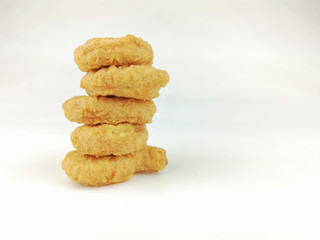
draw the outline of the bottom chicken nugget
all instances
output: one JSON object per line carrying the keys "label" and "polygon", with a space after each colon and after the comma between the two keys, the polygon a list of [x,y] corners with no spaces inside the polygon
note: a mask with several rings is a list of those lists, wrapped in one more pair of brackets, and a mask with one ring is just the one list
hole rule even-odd
{"label": "bottom chicken nugget", "polygon": [[114,156],[112,155],[98,158],[88,155],[82,155],[76,151],[72,151],[67,154],[61,164],[66,173],[73,181],[89,186],[101,186],[116,183],[120,183],[129,180],[135,172],[145,171],[156,172],[165,168],[168,163],[165,150],[160,148],[150,146],[146,146],[145,148],[130,154],[119,156]]}

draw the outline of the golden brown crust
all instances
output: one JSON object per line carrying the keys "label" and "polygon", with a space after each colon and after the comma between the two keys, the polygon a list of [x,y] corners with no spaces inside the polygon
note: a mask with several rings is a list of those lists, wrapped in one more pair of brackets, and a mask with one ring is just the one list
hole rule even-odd
{"label": "golden brown crust", "polygon": [[93,69],[98,69],[105,66],[109,66],[114,65],[118,66],[127,65],[151,65],[153,61],[153,51],[151,45],[141,39],[136,37],[132,35],[128,35],[118,38],[95,38],[88,40],[85,44],[81,45],[75,49],[74,54],[74,59],[80,70],[86,72]]}
{"label": "golden brown crust", "polygon": [[113,96],[150,100],[159,96],[159,91],[161,87],[165,87],[169,80],[169,76],[166,71],[157,69],[153,67],[145,65],[141,66],[135,66],[133,65],[128,67],[120,67],[112,66],[108,68],[103,68],[97,71],[90,71],[81,79],[81,88],[84,88],[90,96],[104,96],[115,95]]}
{"label": "golden brown crust", "polygon": [[90,126],[84,125],[79,127],[74,130],[71,135],[71,140],[73,145],[79,153],[92,155],[97,157],[109,155],[124,155],[141,149],[146,146],[146,144],[148,137],[148,132],[144,124],[140,125],[123,124],[115,125],[109,125],[105,124],[103,125]]}
{"label": "golden brown crust", "polygon": [[87,155],[82,155],[76,151],[72,151],[67,154],[61,164],[66,173],[73,181],[89,186],[101,186],[110,184],[123,182],[129,180],[135,172],[144,171],[156,172],[165,168],[168,163],[165,150],[156,147],[146,146],[146,147],[136,152],[127,155],[119,156],[109,156],[98,158]]}
{"label": "golden brown crust", "polygon": [[103,123],[114,124],[124,123],[139,124],[151,123],[154,115],[156,111],[156,107],[153,101],[149,100],[142,100],[125,98],[113,97],[98,97],[82,96],[78,96],[67,100],[63,105],[64,113],[68,120],[73,122],[82,123],[90,125]]}

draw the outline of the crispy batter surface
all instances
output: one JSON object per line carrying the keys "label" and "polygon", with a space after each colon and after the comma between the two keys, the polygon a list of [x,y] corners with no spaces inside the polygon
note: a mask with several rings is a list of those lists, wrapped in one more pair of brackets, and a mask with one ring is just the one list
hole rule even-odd
{"label": "crispy batter surface", "polygon": [[64,113],[68,120],[73,122],[82,123],[90,125],[103,123],[114,124],[124,123],[139,124],[151,123],[154,115],[156,111],[156,107],[153,101],[149,100],[142,100],[125,98],[113,97],[98,97],[82,96],[78,96],[67,100],[63,105]]}
{"label": "crispy batter surface", "polygon": [[115,95],[113,96],[150,100],[159,96],[159,91],[161,87],[165,87],[169,80],[169,76],[167,72],[147,65],[139,66],[132,65],[130,66],[124,66],[120,67],[112,66],[107,68],[103,68],[97,71],[90,71],[81,79],[81,88],[84,88],[90,96],[102,96]]}
{"label": "crispy batter surface", "polygon": [[89,155],[82,155],[76,151],[72,151],[67,154],[61,164],[66,173],[73,181],[89,186],[100,186],[127,181],[135,172],[144,171],[156,172],[165,168],[168,163],[165,150],[160,148],[149,146],[147,146],[142,149],[131,154],[120,156],[109,156],[97,158]]}
{"label": "crispy batter surface", "polygon": [[145,146],[148,138],[148,132],[144,124],[138,125],[124,124],[114,125],[110,125],[105,124],[101,125],[90,126],[84,125],[77,128],[72,132],[71,136],[71,140],[73,145],[79,153],[92,155],[97,157],[102,156],[111,155],[123,155],[139,150]]}
{"label": "crispy batter surface", "polygon": [[130,65],[151,65],[153,61],[153,51],[151,45],[141,39],[136,37],[132,35],[128,35],[118,38],[95,38],[88,40],[85,44],[81,45],[75,49],[74,54],[74,59],[80,70],[86,72],[93,69],[97,69],[106,66],[117,65],[115,66]]}

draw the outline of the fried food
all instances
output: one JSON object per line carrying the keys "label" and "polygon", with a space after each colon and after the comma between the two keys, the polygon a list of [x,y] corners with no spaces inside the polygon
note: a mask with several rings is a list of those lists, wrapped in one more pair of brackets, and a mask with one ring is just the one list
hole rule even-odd
{"label": "fried food", "polygon": [[109,156],[97,158],[89,155],[82,155],[76,151],[72,151],[67,154],[61,164],[66,173],[73,181],[89,186],[100,186],[127,181],[132,177],[135,172],[145,171],[156,172],[165,168],[168,163],[165,150],[160,148],[149,146],[147,146],[140,150],[127,155],[119,156]]}
{"label": "fried food", "polygon": [[101,125],[90,126],[84,125],[77,128],[72,132],[71,136],[71,140],[73,145],[79,153],[92,155],[97,157],[102,156],[111,155],[124,155],[141,149],[146,146],[146,144],[148,137],[148,132],[144,124],[138,125],[124,124],[114,125],[110,125],[105,124]]}
{"label": "fried food", "polygon": [[113,96],[150,100],[159,96],[159,91],[161,87],[165,87],[169,80],[169,76],[166,71],[157,69],[153,67],[145,65],[143,66],[138,66],[132,65],[128,67],[124,66],[120,67],[112,66],[108,68],[103,68],[97,71],[90,71],[81,79],[81,88],[85,89],[89,96],[104,96],[115,95]]}
{"label": "fried food", "polygon": [[132,35],[126,35],[125,37],[115,38],[95,38],[88,40],[85,44],[81,45],[75,49],[74,54],[74,59],[80,70],[86,72],[93,69],[98,69],[105,66],[109,66],[114,65],[118,66],[127,65],[151,65],[153,61],[153,51],[151,45],[141,39],[136,37]]}
{"label": "fried food", "polygon": [[68,120],[73,122],[82,123],[90,125],[107,123],[108,124],[116,124],[123,123],[140,124],[151,123],[154,115],[156,111],[156,107],[153,101],[149,100],[142,100],[125,98],[115,97],[102,97],[78,96],[67,100],[63,105],[64,113]]}

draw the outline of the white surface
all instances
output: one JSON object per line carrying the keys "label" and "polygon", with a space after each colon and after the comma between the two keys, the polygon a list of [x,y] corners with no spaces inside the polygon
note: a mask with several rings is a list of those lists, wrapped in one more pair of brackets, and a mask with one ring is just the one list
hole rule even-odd
{"label": "white surface", "polygon": [[[0,201],[1,239],[218,239],[320,239],[320,163],[320,92],[320,32],[319,1],[89,1],[37,1],[0,1],[0,135],[1,157],[0,178],[1,196]],[[88,188],[72,183],[61,170],[60,163],[66,153],[72,149],[69,135],[77,125],[66,120],[61,109],[62,102],[73,96],[85,93],[78,87],[82,74],[73,62],[73,49],[91,37],[102,36],[121,36],[128,33],[140,36],[152,44],[155,53],[154,66],[169,71],[171,81],[156,101],[158,110],[149,129],[149,144],[166,148],[169,161],[168,167],[160,174],[137,174],[128,182],[100,188]]]}

